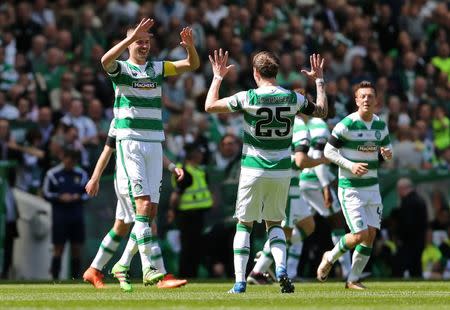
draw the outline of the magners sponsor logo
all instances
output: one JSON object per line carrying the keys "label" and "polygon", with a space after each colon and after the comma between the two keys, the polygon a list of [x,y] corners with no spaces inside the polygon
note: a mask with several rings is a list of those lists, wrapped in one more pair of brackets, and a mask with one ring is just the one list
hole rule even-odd
{"label": "magners sponsor logo", "polygon": [[378,146],[376,144],[372,143],[367,143],[363,145],[359,145],[357,148],[358,151],[365,152],[377,152],[378,150]]}
{"label": "magners sponsor logo", "polygon": [[156,82],[144,81],[137,81],[132,83],[132,87],[144,90],[154,89],[157,88],[157,84]]}

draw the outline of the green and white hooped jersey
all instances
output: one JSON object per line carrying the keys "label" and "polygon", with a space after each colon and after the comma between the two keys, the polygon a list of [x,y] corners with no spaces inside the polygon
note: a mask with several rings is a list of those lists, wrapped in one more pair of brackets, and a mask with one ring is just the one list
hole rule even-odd
{"label": "green and white hooped jersey", "polygon": [[[323,153],[323,148],[327,142],[330,135],[327,123],[323,119],[317,118],[310,118],[306,125],[308,131],[311,139],[310,148],[308,152],[308,156],[315,159],[322,157]],[[331,172],[328,165],[323,164],[315,167],[303,169],[300,176],[300,185],[301,189],[320,189],[332,182],[336,178]]]}
{"label": "green and white hooped jersey", "polygon": [[231,111],[242,111],[244,116],[244,127],[243,148],[241,164],[241,175],[258,176],[273,178],[288,178],[291,174],[291,147],[293,132],[294,119],[297,112],[303,110],[308,106],[308,102],[304,96],[293,91],[287,90],[278,86],[267,86],[240,92],[231,97],[228,106]]}
{"label": "green and white hooped jersey", "polygon": [[158,142],[165,140],[162,120],[161,99],[162,92],[161,87],[164,74],[164,62],[160,61],[149,61],[144,65],[140,65],[134,64],[129,61],[115,61],[118,65],[116,71],[108,73],[113,83],[115,93],[114,112],[117,141],[126,139],[131,140]]}
{"label": "green and white hooped jersey", "polygon": [[360,177],[353,175],[349,170],[339,167],[339,187],[344,188],[363,188],[374,189],[378,188],[378,175],[377,170],[379,166],[379,151],[380,147],[390,146],[390,139],[388,129],[386,123],[380,119],[377,115],[373,115],[372,122],[365,122],[360,118],[359,114],[356,112],[349,115],[339,122],[332,131],[332,135],[342,147],[338,148],[340,154],[347,159],[353,162],[363,162],[368,164],[368,173]]}

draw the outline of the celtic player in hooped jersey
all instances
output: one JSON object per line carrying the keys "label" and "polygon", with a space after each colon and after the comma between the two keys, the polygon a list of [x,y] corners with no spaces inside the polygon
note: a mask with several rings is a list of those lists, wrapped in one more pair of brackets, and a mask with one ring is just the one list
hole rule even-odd
{"label": "celtic player in hooped jersey", "polygon": [[[173,62],[165,61],[149,61],[150,43],[150,35],[148,31],[154,23],[153,19],[144,18],[136,28],[127,30],[127,37],[111,48],[101,59],[102,65],[112,80],[115,92],[114,112],[117,144],[117,176],[119,192],[128,194],[132,203],[136,208],[135,224],[131,232],[136,236],[143,269],[143,284],[149,284],[155,281],[155,272],[150,263],[151,245],[151,230],[149,226],[149,218],[155,217],[159,200],[160,185],[162,180],[162,142],[164,138],[161,110],[161,89],[162,79],[166,76],[174,75],[197,69],[199,65],[199,58],[193,43],[192,29],[186,27],[180,32],[181,40],[180,45],[186,49],[187,55],[186,59]],[[127,61],[117,61],[118,57],[128,48],[130,57]]]}
{"label": "celtic player in hooped jersey", "polygon": [[374,114],[376,99],[375,89],[370,82],[364,81],[357,86],[355,93],[355,100],[358,107],[357,112],[350,114],[337,124],[333,130],[324,152],[327,158],[339,166],[338,195],[347,224],[351,232],[342,237],[332,250],[324,253],[322,260],[317,271],[317,277],[319,281],[325,281],[334,262],[345,252],[356,247],[353,255],[351,271],[346,283],[346,288],[357,289],[365,289],[360,280],[361,275],[370,257],[372,247],[377,231],[380,227],[382,212],[382,203],[379,188],[377,172],[380,160],[391,160],[392,155],[388,129],[386,123]]}
{"label": "celtic player in hooped jersey", "polygon": [[[311,168],[307,168],[303,169],[300,175],[300,188],[301,196],[310,208],[321,216],[326,218],[331,230],[331,237],[333,244],[338,243],[342,236],[345,235],[345,226],[339,202],[333,185],[336,178],[331,172],[328,164],[322,164]],[[327,123],[322,119],[302,116],[306,123],[305,130],[308,131],[310,138],[310,147],[307,155],[314,158],[321,158],[323,155],[324,148],[330,136],[330,132]],[[350,253],[346,253],[339,258],[343,278],[347,277],[351,269]]]}
{"label": "celtic player in hooped jersey", "polygon": [[[310,208],[303,198],[301,194],[299,183],[300,169],[311,168],[326,162],[325,157],[313,158],[308,156],[310,145],[310,136],[305,123],[303,114],[297,114],[294,121],[292,143],[292,172],[286,210],[286,218],[281,223],[285,233],[287,241],[290,245],[287,250],[287,273],[289,278],[294,280],[297,276],[297,270],[303,246],[303,241],[315,230],[315,222]],[[247,278],[248,284],[267,284],[268,282],[265,273],[269,271],[270,266],[273,262],[270,247],[270,240],[266,240],[262,253],[258,259],[253,269]]]}
{"label": "celtic player in hooped jersey", "polygon": [[265,220],[270,242],[270,249],[275,262],[277,279],[280,283],[282,293],[291,293],[295,290],[286,272],[286,241],[284,232],[280,225],[285,216],[285,211],[291,175],[291,148],[294,118],[298,112],[325,118],[328,109],[323,78],[323,60],[320,55],[315,54],[310,57],[311,71],[302,70],[307,76],[316,79],[317,97],[317,104],[311,103],[302,95],[278,86],[276,80],[279,64],[278,58],[270,52],[264,51],[255,55],[253,59],[253,76],[258,88],[240,92],[230,97],[219,99],[219,90],[221,82],[232,66],[227,66],[228,53],[221,49],[209,57],[214,75],[206,98],[205,109],[209,113],[241,112],[244,118],[244,141],[241,164],[241,170],[235,216],[238,222],[233,244],[236,282],[229,293],[242,293],[246,291],[245,272],[250,250],[250,233],[254,222]]}

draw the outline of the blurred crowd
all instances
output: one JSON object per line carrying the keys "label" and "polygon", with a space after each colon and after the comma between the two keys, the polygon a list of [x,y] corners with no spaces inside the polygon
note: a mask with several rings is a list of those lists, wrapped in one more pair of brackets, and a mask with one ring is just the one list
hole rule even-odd
{"label": "blurred crowd", "polygon": [[125,37],[126,29],[144,17],[154,18],[156,22],[152,28],[151,53],[153,59],[176,60],[186,57],[185,50],[180,45],[179,31],[187,25],[193,28],[196,46],[201,58],[201,67],[195,72],[167,78],[163,85],[163,118],[166,132],[165,151],[173,161],[182,161],[185,155],[184,144],[191,143],[203,146],[205,164],[231,173],[240,153],[243,120],[239,114],[208,115],[204,113],[203,104],[212,73],[207,54],[221,47],[229,51],[229,61],[236,68],[225,77],[220,96],[227,96],[255,86],[252,76],[251,57],[257,51],[267,49],[279,55],[281,63],[277,81],[281,86],[292,89],[301,88],[314,97],[314,87],[299,71],[309,65],[309,55],[319,51],[326,59],[325,77],[331,113],[328,121],[330,128],[355,108],[352,88],[364,79],[376,84],[378,102],[377,113],[388,123],[396,159],[386,168],[419,170],[440,168],[450,170],[450,6],[447,1],[431,0],[370,1],[354,0],[155,0],[98,0],[94,1],[50,0],[19,1],[3,0],[0,6],[0,160],[18,159],[18,166],[11,178],[12,185],[32,193],[41,193],[43,176],[49,168],[61,162],[64,147],[68,146],[81,152],[81,165],[86,171],[91,172],[102,149],[111,119],[114,96],[112,85],[101,66],[100,59],[111,46]]}

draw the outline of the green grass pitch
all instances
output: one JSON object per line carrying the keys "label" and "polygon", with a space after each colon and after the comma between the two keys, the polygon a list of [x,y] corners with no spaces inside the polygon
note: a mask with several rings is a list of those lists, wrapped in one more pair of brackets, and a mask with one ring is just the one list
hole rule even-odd
{"label": "green grass pitch", "polygon": [[134,293],[122,293],[116,283],[108,283],[106,289],[96,291],[92,286],[83,283],[69,284],[0,284],[0,309],[48,309],[52,308],[61,309],[179,309],[311,309],[445,309],[450,309],[450,282],[382,282],[368,281],[364,283],[370,288],[364,292],[344,290],[343,283],[334,282],[322,284],[313,282],[309,283],[297,283],[295,294],[280,294],[278,285],[260,286],[248,286],[246,294],[234,295],[225,293],[232,285],[231,281],[218,283],[190,283],[183,288],[167,290],[161,290],[155,287],[145,287],[138,283],[134,283]]}

